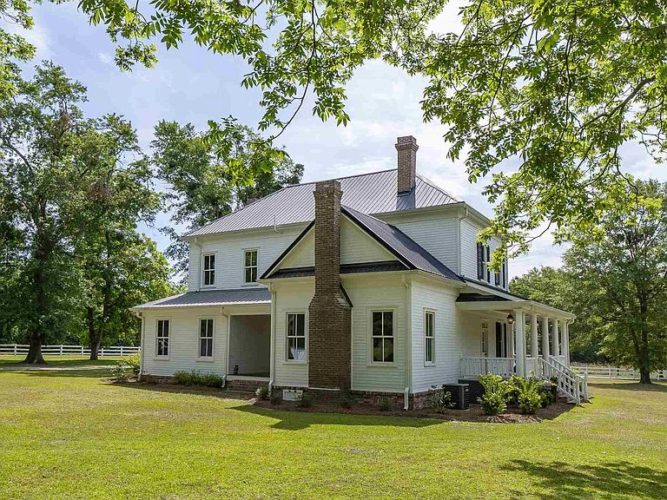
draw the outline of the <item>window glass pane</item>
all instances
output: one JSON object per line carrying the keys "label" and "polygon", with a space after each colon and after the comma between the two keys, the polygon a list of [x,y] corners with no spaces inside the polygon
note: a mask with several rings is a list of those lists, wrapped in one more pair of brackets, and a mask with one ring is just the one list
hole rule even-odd
{"label": "window glass pane", "polygon": [[393,338],[385,338],[383,339],[384,345],[384,361],[387,362],[393,362],[394,360],[394,343]]}
{"label": "window glass pane", "polygon": [[201,320],[203,321],[200,321],[200,335],[201,337],[205,337],[207,334],[207,324],[205,320]]}
{"label": "window glass pane", "polygon": [[246,268],[245,271],[245,281],[246,283],[250,283],[254,281],[252,275],[252,269],[250,268]]}
{"label": "window glass pane", "polygon": [[373,361],[378,362],[382,362],[383,360],[383,348],[382,350],[383,339],[381,338],[373,338]]}
{"label": "window glass pane", "polygon": [[373,312],[372,317],[372,335],[375,336],[381,336],[382,334],[382,313],[380,312]]}
{"label": "window glass pane", "polygon": [[246,251],[245,254],[245,266],[247,267],[251,265],[251,253]]}
{"label": "window glass pane", "polygon": [[393,336],[393,313],[391,312],[384,312],[383,315],[383,334],[386,336]]}
{"label": "window glass pane", "polygon": [[295,333],[295,315],[291,314],[288,314],[288,336],[293,336]]}
{"label": "window glass pane", "polygon": [[303,314],[298,314],[297,317],[297,329],[296,334],[302,336],[306,335],[305,334],[305,315]]}

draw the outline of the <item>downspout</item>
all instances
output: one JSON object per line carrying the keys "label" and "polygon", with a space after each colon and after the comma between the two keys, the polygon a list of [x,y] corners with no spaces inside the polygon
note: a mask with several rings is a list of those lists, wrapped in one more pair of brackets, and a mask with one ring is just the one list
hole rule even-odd
{"label": "downspout", "polygon": [[275,378],[275,350],[276,328],[276,311],[277,309],[276,300],[277,295],[271,284],[269,282],[269,289],[271,293],[271,328],[270,351],[270,378],[268,386],[269,395],[271,393]]}
{"label": "downspout", "polygon": [[411,366],[412,356],[411,358],[412,328],[412,308],[411,285],[411,281],[406,279],[405,273],[403,276],[403,281],[406,291],[406,302],[407,316],[406,321],[407,325],[405,338],[406,364],[404,399],[404,410],[409,410],[409,400],[411,389],[411,383],[412,379]]}

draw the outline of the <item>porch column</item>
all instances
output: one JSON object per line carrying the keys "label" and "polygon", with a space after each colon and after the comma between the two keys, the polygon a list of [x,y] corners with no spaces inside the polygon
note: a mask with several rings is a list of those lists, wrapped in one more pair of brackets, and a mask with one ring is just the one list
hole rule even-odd
{"label": "porch column", "polygon": [[538,319],[536,314],[532,314],[531,317],[531,357],[536,359],[539,355],[538,348]]}
{"label": "porch column", "polygon": [[547,360],[550,355],[549,332],[549,319],[546,315],[542,319],[542,350],[543,358]]}
{"label": "porch column", "polygon": [[526,377],[526,352],[525,329],[525,319],[523,311],[519,310],[515,310],[515,327],[516,351],[516,373],[522,377]]}
{"label": "porch column", "polygon": [[553,322],[552,335],[551,356],[559,356],[559,331],[558,333],[559,326],[558,324],[559,320],[554,318]]}
{"label": "porch column", "polygon": [[563,321],[563,344],[562,348],[565,355],[565,365],[570,366],[570,321]]}

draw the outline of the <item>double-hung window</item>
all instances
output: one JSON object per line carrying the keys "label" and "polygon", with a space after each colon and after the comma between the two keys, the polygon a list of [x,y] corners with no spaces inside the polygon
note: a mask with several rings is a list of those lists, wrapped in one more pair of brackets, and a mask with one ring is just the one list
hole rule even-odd
{"label": "double-hung window", "polygon": [[169,354],[169,333],[170,327],[169,320],[157,320],[156,352],[157,356],[163,357],[167,357]]}
{"label": "double-hung window", "polygon": [[203,257],[203,277],[205,286],[214,285],[215,281],[215,254],[205,254]]}
{"label": "double-hung window", "polygon": [[393,311],[372,311],[372,361],[375,363],[393,363],[394,359],[394,315]]}
{"label": "double-hung window", "polygon": [[245,250],[244,255],[244,280],[246,284],[256,283],[257,279],[257,262],[258,252],[255,248],[250,250]]}
{"label": "double-hung window", "polygon": [[425,350],[425,364],[433,364],[435,361],[435,313],[432,311],[425,311],[424,318],[424,328]]}
{"label": "double-hung window", "polygon": [[200,322],[199,345],[199,358],[213,358],[213,341],[214,319],[201,319]]}
{"label": "double-hung window", "polygon": [[305,313],[287,313],[287,361],[305,361],[306,357],[306,344],[305,321]]}

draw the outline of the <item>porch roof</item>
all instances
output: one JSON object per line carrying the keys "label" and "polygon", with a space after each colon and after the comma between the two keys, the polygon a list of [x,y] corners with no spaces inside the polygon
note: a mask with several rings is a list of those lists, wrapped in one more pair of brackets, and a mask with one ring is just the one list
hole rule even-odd
{"label": "porch roof", "polygon": [[157,300],[133,307],[131,310],[137,310],[159,308],[211,306],[271,304],[271,295],[268,289],[263,288],[243,289],[212,290],[188,292]]}
{"label": "porch roof", "polygon": [[510,299],[499,297],[487,296],[491,299],[477,300],[457,300],[456,307],[462,310],[471,311],[498,311],[509,312],[515,310],[521,310],[526,312],[557,319],[573,320],[576,316],[572,313],[535,301],[527,299]]}

